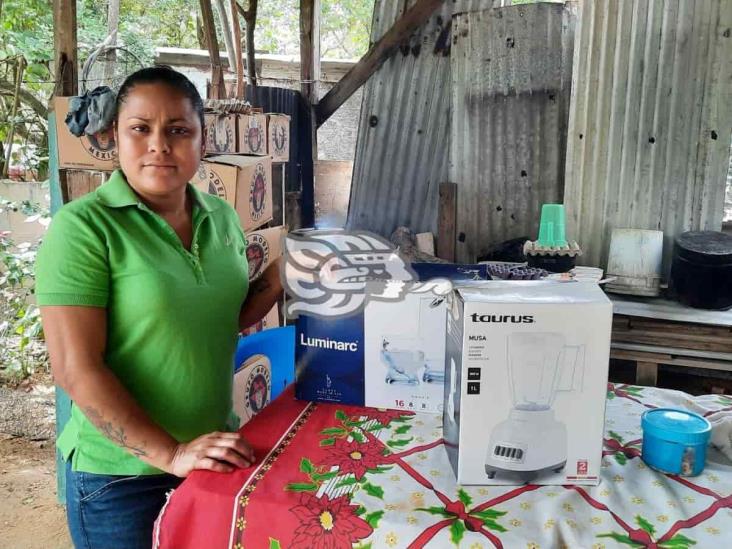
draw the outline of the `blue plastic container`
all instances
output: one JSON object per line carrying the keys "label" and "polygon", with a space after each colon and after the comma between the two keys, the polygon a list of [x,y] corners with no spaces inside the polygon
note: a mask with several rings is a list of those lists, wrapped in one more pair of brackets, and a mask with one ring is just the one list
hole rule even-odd
{"label": "blue plastic container", "polygon": [[664,473],[685,476],[695,476],[701,473],[705,465],[707,445],[711,434],[711,423],[701,416],[681,409],[665,408],[660,408],[644,412],[641,423],[643,432],[642,460],[652,468]]}

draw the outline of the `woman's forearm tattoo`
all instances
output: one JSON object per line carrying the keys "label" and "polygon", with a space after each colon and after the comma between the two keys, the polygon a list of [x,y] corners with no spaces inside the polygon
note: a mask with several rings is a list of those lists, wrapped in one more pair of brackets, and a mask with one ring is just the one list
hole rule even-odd
{"label": "woman's forearm tattoo", "polygon": [[147,452],[141,447],[133,446],[128,443],[127,436],[123,427],[114,425],[111,421],[106,420],[99,411],[92,407],[86,407],[84,410],[86,417],[110,440],[119,446],[129,451],[138,458],[148,456]]}

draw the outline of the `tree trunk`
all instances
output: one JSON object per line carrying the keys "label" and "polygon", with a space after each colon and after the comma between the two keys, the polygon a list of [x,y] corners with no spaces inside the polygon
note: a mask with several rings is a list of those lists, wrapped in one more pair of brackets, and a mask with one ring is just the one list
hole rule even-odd
{"label": "tree trunk", "polygon": [[211,67],[211,90],[210,97],[214,99],[224,99],[226,95],[218,45],[216,35],[216,31],[211,4],[211,0],[199,0],[199,4],[201,8],[203,25],[209,52]]}
{"label": "tree trunk", "polygon": [[197,39],[200,49],[206,50],[208,49],[208,45],[206,40],[206,36],[204,31],[203,24],[199,15],[196,15],[196,29]]}
{"label": "tree trunk", "polygon": [[4,164],[2,170],[2,176],[6,179],[8,176],[9,166],[12,152],[12,148],[16,126],[16,121],[15,121],[20,103],[20,94],[21,84],[25,68],[25,58],[21,56],[17,62],[17,72],[14,97],[10,120],[10,126],[7,138],[7,147]]}

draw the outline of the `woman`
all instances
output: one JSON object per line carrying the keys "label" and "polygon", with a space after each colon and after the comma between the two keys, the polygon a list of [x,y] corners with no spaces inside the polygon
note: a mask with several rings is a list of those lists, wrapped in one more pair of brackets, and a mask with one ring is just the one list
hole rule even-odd
{"label": "woman", "polygon": [[277,262],[249,289],[245,238],[235,211],[219,198],[198,192],[190,183],[204,152],[202,99],[188,79],[168,67],[145,68],[129,76],[118,92],[114,132],[120,167],[100,189],[64,206],[55,216],[38,254],[36,292],[55,381],[73,400],[70,420],[57,441],[66,463],[67,515],[72,538],[78,548],[150,547],[153,523],[169,491],[195,468],[226,472],[253,464],[255,455],[236,430],[231,411],[233,360],[238,332],[261,319],[282,294]]}

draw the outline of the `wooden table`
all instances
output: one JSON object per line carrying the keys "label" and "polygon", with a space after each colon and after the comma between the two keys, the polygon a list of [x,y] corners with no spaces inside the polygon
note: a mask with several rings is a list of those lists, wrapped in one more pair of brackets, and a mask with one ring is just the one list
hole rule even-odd
{"label": "wooden table", "polygon": [[719,370],[732,372],[732,311],[711,311],[689,308],[677,302],[659,298],[640,298],[608,293],[614,307],[613,327],[611,345],[611,358],[635,361],[637,365],[636,384],[656,386],[658,365],[663,364]]}

